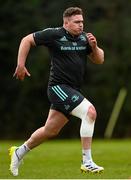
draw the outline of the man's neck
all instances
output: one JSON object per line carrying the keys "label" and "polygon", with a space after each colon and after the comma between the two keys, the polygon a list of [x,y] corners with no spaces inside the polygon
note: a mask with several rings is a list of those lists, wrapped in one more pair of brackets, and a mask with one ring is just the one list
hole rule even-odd
{"label": "man's neck", "polygon": [[65,32],[73,37],[75,37],[77,36],[73,34],[68,28],[63,25],[63,28],[67,31]]}

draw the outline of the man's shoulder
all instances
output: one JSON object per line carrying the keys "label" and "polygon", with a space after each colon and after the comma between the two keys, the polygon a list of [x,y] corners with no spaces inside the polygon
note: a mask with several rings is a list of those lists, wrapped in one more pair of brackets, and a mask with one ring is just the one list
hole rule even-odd
{"label": "man's shoulder", "polygon": [[59,33],[57,34],[62,33],[65,31],[63,31],[63,27],[49,27],[51,28],[47,28],[43,29],[43,33],[44,32],[57,33],[55,34]]}
{"label": "man's shoulder", "polygon": [[56,39],[62,37],[64,33],[64,31],[63,27],[50,27],[52,28],[47,28],[42,30],[43,33],[46,34],[54,39]]}

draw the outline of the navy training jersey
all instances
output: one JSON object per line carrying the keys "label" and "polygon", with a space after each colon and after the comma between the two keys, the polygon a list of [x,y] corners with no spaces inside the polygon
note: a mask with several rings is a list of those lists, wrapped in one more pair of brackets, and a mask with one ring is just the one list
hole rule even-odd
{"label": "navy training jersey", "polygon": [[58,27],[60,28],[51,28],[45,29],[41,31],[36,32],[33,34],[36,45],[44,45],[49,48],[48,49],[51,57],[51,64],[49,82],[48,86],[53,86],[59,84],[65,84],[70,86],[76,89],[80,89],[81,86],[84,79],[85,70],[86,70],[87,55],[89,55],[92,51],[92,50],[89,44],[85,33],[84,32],[79,35],[74,37],[67,31],[62,27]]}

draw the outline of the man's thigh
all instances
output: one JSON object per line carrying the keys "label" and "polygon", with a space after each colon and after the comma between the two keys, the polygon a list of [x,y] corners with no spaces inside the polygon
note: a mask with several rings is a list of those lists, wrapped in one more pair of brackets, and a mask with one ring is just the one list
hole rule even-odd
{"label": "man's thigh", "polygon": [[58,134],[59,132],[69,120],[68,119],[64,114],[56,110],[52,109],[50,109],[49,112],[47,120],[45,124],[45,127],[50,131],[56,131]]}

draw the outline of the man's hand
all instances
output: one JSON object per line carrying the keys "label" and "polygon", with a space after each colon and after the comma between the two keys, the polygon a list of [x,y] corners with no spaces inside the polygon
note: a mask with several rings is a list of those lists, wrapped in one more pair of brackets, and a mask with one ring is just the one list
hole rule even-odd
{"label": "man's hand", "polygon": [[17,66],[14,74],[14,75],[12,76],[17,78],[15,79],[24,80],[25,76],[31,76],[29,72],[28,71],[25,66]]}
{"label": "man's hand", "polygon": [[87,33],[87,36],[89,44],[92,48],[92,50],[96,48],[97,46],[97,42],[95,36],[91,33]]}

